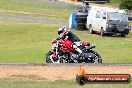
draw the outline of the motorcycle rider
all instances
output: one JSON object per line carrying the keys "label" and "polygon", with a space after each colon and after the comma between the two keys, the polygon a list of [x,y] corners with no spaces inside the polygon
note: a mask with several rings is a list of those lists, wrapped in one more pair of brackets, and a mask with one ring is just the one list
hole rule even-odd
{"label": "motorcycle rider", "polygon": [[81,56],[82,54],[82,50],[79,48],[77,47],[81,45],[79,45],[81,42],[81,40],[74,34],[69,30],[68,31],[65,27],[61,26],[63,27],[59,27],[58,30],[59,37],[63,40],[66,39],[70,41],[72,41],[73,45],[72,43],[72,48],[76,50]]}

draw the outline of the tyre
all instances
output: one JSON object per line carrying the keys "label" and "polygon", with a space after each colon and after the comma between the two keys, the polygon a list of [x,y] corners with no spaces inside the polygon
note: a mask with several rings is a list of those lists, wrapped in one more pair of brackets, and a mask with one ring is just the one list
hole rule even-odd
{"label": "tyre", "polygon": [[74,20],[79,21],[84,21],[82,22],[87,21],[87,18],[77,18]]}
{"label": "tyre", "polygon": [[87,81],[86,77],[82,76],[77,76],[76,78],[76,82],[80,85],[84,85]]}
{"label": "tyre", "polygon": [[100,57],[98,60],[98,63],[102,63],[102,59]]}
{"label": "tyre", "polygon": [[78,14],[77,16],[76,14],[75,23],[75,29],[80,30],[86,29],[86,24],[85,26],[87,19],[87,15],[83,14]]}
{"label": "tyre", "polygon": [[84,23],[87,21],[87,16],[81,15],[76,15],[75,21],[79,22]]}
{"label": "tyre", "polygon": [[85,23],[81,23],[75,22],[75,29],[80,30],[86,29]]}
{"label": "tyre", "polygon": [[104,34],[104,29],[102,27],[101,30],[100,34],[103,38]]}
{"label": "tyre", "polygon": [[77,23],[86,23],[86,21],[80,20],[76,20]]}
{"label": "tyre", "polygon": [[100,55],[96,52],[93,51],[95,56],[95,60],[94,62],[95,64],[97,60],[97,63],[102,63],[102,59]]}
{"label": "tyre", "polygon": [[82,23],[76,22],[77,27],[78,26],[83,26],[81,25],[85,26],[85,23]]}
{"label": "tyre", "polygon": [[50,57],[52,53],[49,51],[46,55],[46,63],[53,63],[50,58]]}
{"label": "tyre", "polygon": [[102,59],[100,55],[96,52],[92,50],[87,53],[90,53],[94,55],[94,58],[91,58],[91,60],[88,59],[84,62],[87,63],[102,63]]}
{"label": "tyre", "polygon": [[85,14],[78,14],[77,13],[76,18],[86,18],[88,16]]}
{"label": "tyre", "polygon": [[122,22],[117,23],[116,27],[119,32],[121,32],[125,31],[125,28],[128,24],[128,22],[126,22],[120,21]]}
{"label": "tyre", "polygon": [[121,34],[121,37],[125,37],[125,35],[123,34]]}
{"label": "tyre", "polygon": [[86,20],[87,19],[87,15],[76,15],[75,21],[76,20]]}

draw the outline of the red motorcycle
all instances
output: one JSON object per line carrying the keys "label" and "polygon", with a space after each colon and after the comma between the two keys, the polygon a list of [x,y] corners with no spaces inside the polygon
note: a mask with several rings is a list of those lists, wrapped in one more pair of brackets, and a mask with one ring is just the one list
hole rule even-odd
{"label": "red motorcycle", "polygon": [[49,63],[83,63],[81,62],[90,63],[102,63],[102,60],[100,55],[96,52],[91,49],[94,48],[95,48],[95,44],[91,44],[88,42],[80,42],[82,41],[76,42],[76,44],[78,47],[79,48],[82,50],[82,54],[84,55],[80,55],[77,51],[72,48],[73,43],[72,42],[68,40],[54,39],[52,42],[52,47],[51,51],[49,51],[46,55],[46,62]]}

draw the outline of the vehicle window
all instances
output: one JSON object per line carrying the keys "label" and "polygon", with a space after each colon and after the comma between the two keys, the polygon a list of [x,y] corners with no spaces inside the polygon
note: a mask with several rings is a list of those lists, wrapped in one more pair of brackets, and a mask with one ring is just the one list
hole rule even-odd
{"label": "vehicle window", "polygon": [[116,12],[109,12],[108,17],[109,15],[109,20],[126,20],[127,22],[128,18],[125,14],[124,14]]}
{"label": "vehicle window", "polygon": [[101,12],[99,11],[97,11],[96,16],[96,18],[100,18],[101,16]]}

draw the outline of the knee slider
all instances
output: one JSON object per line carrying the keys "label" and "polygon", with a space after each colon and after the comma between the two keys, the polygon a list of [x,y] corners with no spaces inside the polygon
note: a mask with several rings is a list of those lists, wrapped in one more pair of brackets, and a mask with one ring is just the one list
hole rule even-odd
{"label": "knee slider", "polygon": [[75,45],[71,46],[75,49],[78,47]]}

